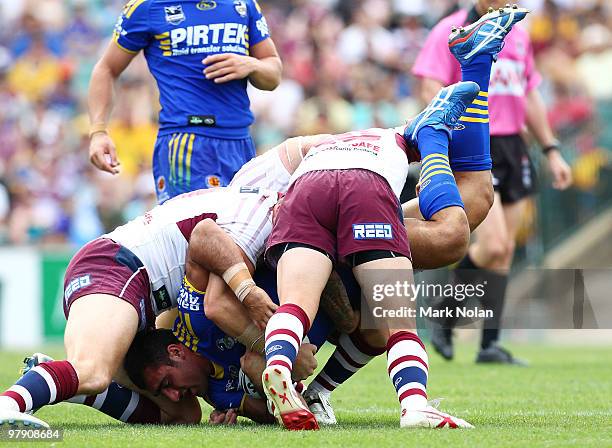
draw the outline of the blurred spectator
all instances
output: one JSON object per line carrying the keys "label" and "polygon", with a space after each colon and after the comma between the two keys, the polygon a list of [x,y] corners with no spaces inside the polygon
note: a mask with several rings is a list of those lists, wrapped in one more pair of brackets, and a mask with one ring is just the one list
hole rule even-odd
{"label": "blurred spectator", "polygon": [[[88,167],[85,107],[86,91],[92,67],[112,31],[112,25],[126,0],[0,0],[0,98],[0,243],[21,244],[69,243],[77,247],[112,227],[143,212],[155,203],[150,178],[151,147],[155,139],[157,104],[155,89],[143,58],[136,59],[122,79],[111,130],[124,166],[118,183]],[[288,136],[313,133],[342,132],[362,127],[399,125],[416,112],[410,69],[428,31],[445,13],[471,0],[259,0],[284,63],[284,81],[274,93],[249,90],[256,119],[252,133],[261,152]],[[537,64],[548,83],[542,87],[556,132],[561,136],[581,189],[597,189],[598,173],[608,162],[612,141],[612,83],[608,80],[612,71],[612,3],[608,0],[528,0],[520,2],[534,11],[528,23],[536,51]]]}

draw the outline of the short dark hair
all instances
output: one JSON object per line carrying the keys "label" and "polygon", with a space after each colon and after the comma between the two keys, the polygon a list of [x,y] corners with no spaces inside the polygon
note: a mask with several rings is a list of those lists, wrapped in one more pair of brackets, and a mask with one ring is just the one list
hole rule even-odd
{"label": "short dark hair", "polygon": [[180,343],[172,331],[167,329],[156,329],[137,333],[125,357],[124,363],[124,367],[131,381],[138,387],[142,389],[146,389],[144,374],[145,369],[149,367],[156,367],[162,365],[173,365],[168,353],[167,346]]}

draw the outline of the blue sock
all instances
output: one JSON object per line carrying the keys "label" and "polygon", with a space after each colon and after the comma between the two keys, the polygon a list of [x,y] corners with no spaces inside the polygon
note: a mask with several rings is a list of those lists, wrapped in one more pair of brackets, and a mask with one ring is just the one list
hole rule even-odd
{"label": "blue sock", "polygon": [[419,184],[419,208],[424,218],[428,220],[438,211],[448,207],[455,206],[463,207],[463,203],[456,184],[448,159],[448,153],[449,137],[444,131],[435,129],[427,125],[419,131],[417,137],[422,158],[422,163]]}
{"label": "blue sock", "polygon": [[471,62],[462,68],[462,81],[474,81],[480,86],[480,93],[464,114],[459,121],[459,125],[455,128],[450,146],[450,165],[454,171],[477,171],[490,170],[492,165],[490,154],[490,144],[488,98],[488,92],[493,61],[491,55],[478,55]]}

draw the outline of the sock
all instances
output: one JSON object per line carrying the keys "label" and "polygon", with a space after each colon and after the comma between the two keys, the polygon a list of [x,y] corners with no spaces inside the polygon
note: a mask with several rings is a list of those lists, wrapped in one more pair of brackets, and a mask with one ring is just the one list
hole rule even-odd
{"label": "sock", "polygon": [[448,161],[448,153],[449,137],[444,131],[435,129],[427,125],[419,131],[417,137],[422,158],[422,163],[419,181],[419,209],[426,220],[442,209],[452,206],[458,206],[463,207],[463,203]]}
{"label": "sock", "polygon": [[482,279],[487,282],[485,296],[481,299],[485,308],[493,311],[493,317],[484,319],[481,343],[481,348],[486,349],[499,340],[501,325],[501,316],[503,309],[508,280],[508,275],[482,269],[481,272]]}
{"label": "sock", "polygon": [[117,420],[128,423],[135,424],[157,424],[161,423],[161,411],[158,405],[146,397],[128,388],[125,388],[113,381],[107,390],[97,395],[80,395],[66,400],[71,403],[80,404],[94,408],[107,415]]}
{"label": "sock", "polygon": [[[457,301],[453,295],[443,297],[441,302],[437,305],[437,309],[446,310],[444,316],[436,319],[437,324],[442,328],[447,337],[452,337],[452,329],[456,326],[457,320],[456,308],[460,305],[465,306],[466,302]],[[458,263],[455,270],[452,270],[451,279],[451,284],[469,284],[474,285],[479,282],[479,272],[477,267],[472,260],[469,253]]]}
{"label": "sock", "polygon": [[493,60],[491,55],[478,55],[470,63],[462,67],[462,81],[472,81],[477,83],[481,89],[477,97],[459,120],[460,125],[455,128],[450,146],[450,164],[454,171],[475,171],[490,170],[492,165],[490,154],[490,142],[488,100],[488,92]]}
{"label": "sock", "polygon": [[404,330],[391,336],[387,343],[388,373],[395,388],[399,399],[403,415],[405,411],[424,409],[427,405],[427,398],[426,389],[428,373],[428,359],[424,344],[416,334]]}
{"label": "sock", "polygon": [[27,412],[45,405],[54,404],[69,399],[77,393],[79,381],[76,372],[71,364],[67,361],[51,361],[53,362],[42,363],[32,369],[24,375],[10,388],[0,396],[0,407],[6,406],[18,412]]}
{"label": "sock", "polygon": [[310,384],[307,389],[328,395],[339,386],[345,382],[372,359],[380,354],[384,353],[385,349],[372,347],[363,340],[358,329],[349,335],[343,333],[339,338],[336,349],[323,368]]}
{"label": "sock", "polygon": [[267,366],[271,366],[275,365],[287,369],[291,371],[304,335],[310,329],[310,322],[308,316],[302,308],[294,304],[285,304],[280,306],[272,317],[268,322],[265,333],[266,349],[265,353]]}

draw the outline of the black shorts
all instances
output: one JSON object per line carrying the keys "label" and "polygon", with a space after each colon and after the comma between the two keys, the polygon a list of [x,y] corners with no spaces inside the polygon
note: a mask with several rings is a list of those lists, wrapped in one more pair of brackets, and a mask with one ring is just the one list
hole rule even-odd
{"label": "black shorts", "polygon": [[535,170],[529,156],[526,143],[520,135],[512,135],[508,136],[491,136],[491,155],[493,163],[492,173],[494,190],[500,194],[502,203],[513,203],[531,195],[536,192],[536,183]]}

